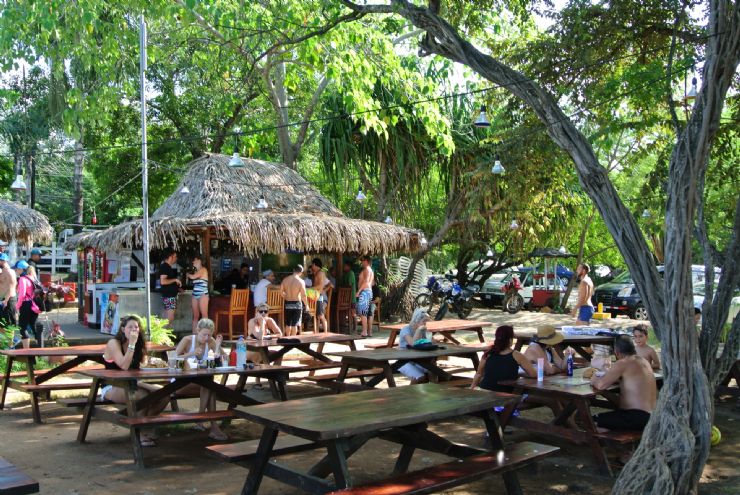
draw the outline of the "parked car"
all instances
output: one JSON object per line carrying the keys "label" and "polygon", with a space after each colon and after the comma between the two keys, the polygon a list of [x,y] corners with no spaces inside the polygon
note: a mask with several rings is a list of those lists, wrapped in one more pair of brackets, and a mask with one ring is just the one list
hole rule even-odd
{"label": "parked car", "polygon": [[[556,273],[559,278],[562,285],[567,287],[567,286],[574,274],[570,269],[559,263],[558,263],[556,267]],[[525,273],[537,268],[537,270],[544,269],[544,267],[540,265],[534,266],[536,267],[528,266],[518,267],[518,271]]]}
{"label": "parked car", "polygon": [[[627,315],[630,319],[648,320],[648,312],[629,272],[625,271],[607,283],[596,288],[592,300],[595,306],[602,302],[605,312],[610,312],[614,318],[619,314]],[[694,296],[694,307],[700,310],[704,299],[704,285],[705,271],[703,265],[692,265],[692,280]],[[731,305],[729,322],[740,309],[740,297],[733,297]],[[715,283],[718,282],[721,270],[715,267]],[[664,270],[664,266],[658,266],[658,271],[662,274]]]}

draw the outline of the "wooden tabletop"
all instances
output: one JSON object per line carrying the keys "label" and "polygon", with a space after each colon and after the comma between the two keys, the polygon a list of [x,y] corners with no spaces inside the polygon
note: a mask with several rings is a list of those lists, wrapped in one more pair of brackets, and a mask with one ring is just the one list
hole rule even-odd
{"label": "wooden tabletop", "polygon": [[98,369],[84,370],[79,372],[80,374],[94,378],[106,380],[154,380],[201,377],[213,376],[227,374],[246,374],[252,376],[256,376],[264,374],[269,374],[278,371],[295,371],[294,367],[271,365],[255,365],[253,369],[237,370],[236,367],[226,367],[219,369],[203,369],[184,371],[171,371],[167,368],[152,370],[114,370]]}
{"label": "wooden tabletop", "polygon": [[[281,338],[298,339],[300,343],[289,343],[277,342],[278,338],[275,337],[261,341],[250,338],[245,339],[245,343],[252,348],[292,345],[296,345],[320,343],[334,343],[354,341],[362,338],[355,335],[351,335],[323,332],[324,333],[305,334]],[[236,340],[224,341],[229,344],[235,345],[237,342]]]}
{"label": "wooden tabletop", "polygon": [[487,350],[490,346],[482,345],[444,345],[443,348],[432,350],[420,350],[396,348],[384,348],[342,352],[327,352],[326,354],[333,356],[384,362],[399,360],[413,360],[417,359],[468,354]]}
{"label": "wooden tabletop", "polygon": [[[573,395],[585,397],[594,397],[599,394],[599,391],[592,387],[589,379],[583,377],[584,369],[575,369],[572,378],[562,374],[545,376],[543,382],[538,382],[536,378],[520,377],[515,380],[499,381],[499,385],[512,386],[532,391],[536,390],[568,395]],[[654,374],[656,380],[662,380],[662,373],[656,371]],[[616,383],[612,388],[618,387],[618,383]]]}
{"label": "wooden tabletop", "polygon": [[[614,337],[602,335],[575,335],[563,334],[564,339],[561,344],[588,344],[592,343],[601,344],[613,344],[614,340]],[[529,340],[536,334],[536,332],[530,331],[515,331],[514,335],[516,339]]]}
{"label": "wooden tabletop", "polygon": [[515,397],[511,395],[479,390],[462,389],[429,383],[415,386],[371,390],[338,395],[323,396],[259,405],[235,409],[238,416],[311,440],[325,440],[350,437],[358,434],[459,416],[504,405]]}
{"label": "wooden tabletop", "polygon": [[[0,354],[15,357],[33,357],[56,356],[94,356],[103,355],[107,344],[95,344],[93,345],[85,345],[61,347],[52,347],[0,350]],[[163,352],[174,349],[174,347],[154,344],[147,344],[147,351],[159,352]]]}
{"label": "wooden tabletop", "polygon": [[[473,320],[447,319],[436,321],[431,321],[427,322],[426,327],[427,331],[434,332],[465,330],[475,330],[492,326],[492,323]],[[399,323],[401,324],[383,325],[379,328],[387,330],[399,330],[408,324],[406,323]]]}

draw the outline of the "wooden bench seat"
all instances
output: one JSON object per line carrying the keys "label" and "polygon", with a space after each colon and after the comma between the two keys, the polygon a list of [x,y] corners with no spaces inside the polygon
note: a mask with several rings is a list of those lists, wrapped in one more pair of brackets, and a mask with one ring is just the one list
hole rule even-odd
{"label": "wooden bench seat", "polygon": [[469,387],[472,383],[472,378],[464,377],[454,378],[452,380],[442,381],[437,382],[440,386],[457,387]]}
{"label": "wooden bench seat", "polygon": [[[355,370],[349,371],[346,376],[346,378],[363,378],[376,376],[383,373],[382,368],[368,368],[370,369]],[[318,382],[325,381],[332,381],[336,380],[340,373],[327,373],[329,374],[314,375],[306,377],[304,379]]]}
{"label": "wooden bench seat", "polygon": [[39,493],[39,483],[27,475],[15,466],[4,459],[0,456],[0,494],[9,495],[21,495]]}
{"label": "wooden bench seat", "polygon": [[[370,343],[364,344],[364,348],[369,349],[389,348],[388,347],[387,342],[382,342],[384,343]],[[396,347],[399,345],[395,342],[392,347]]]}
{"label": "wooden bench seat", "polygon": [[90,389],[90,383],[80,382],[78,383],[53,383],[31,384],[21,384],[20,387],[23,391],[30,392],[41,392],[61,390],[69,390]]}
{"label": "wooden bench seat", "polygon": [[[65,407],[84,408],[87,404],[87,398],[62,398],[55,401],[60,405]],[[102,405],[111,405],[116,403],[108,400],[101,400],[99,397],[95,402],[95,406]]]}
{"label": "wooden bench seat", "polygon": [[392,477],[384,480],[346,489],[334,491],[329,495],[351,495],[420,494],[433,493],[472,482],[490,474],[501,474],[519,469],[536,462],[559,451],[560,448],[531,442],[521,442],[505,447],[503,456],[493,453],[481,454],[420,470]]}
{"label": "wooden bench seat", "polygon": [[[228,462],[248,462],[255,458],[260,439],[227,444],[214,445],[206,447],[208,452]],[[278,436],[271,455],[275,456],[287,454],[313,448],[313,442],[302,438],[289,435],[280,434]]]}
{"label": "wooden bench seat", "polygon": [[185,412],[167,413],[154,416],[145,416],[130,418],[125,418],[118,419],[120,423],[127,426],[137,428],[159,426],[163,425],[226,420],[233,419],[237,417],[233,410],[221,410],[212,412]]}
{"label": "wooden bench seat", "polygon": [[[72,368],[64,373],[66,374],[75,373],[82,371],[94,369],[103,369],[103,366],[97,365],[93,366],[80,366]],[[27,371],[17,371],[9,373],[10,379],[18,379],[27,378]],[[36,377],[43,376],[43,373],[49,370],[41,369],[36,371]],[[0,374],[0,381],[4,380],[7,376],[3,373],[4,374]]]}
{"label": "wooden bench seat", "polygon": [[594,434],[601,441],[605,443],[616,444],[622,445],[636,443],[640,441],[642,435],[642,431],[619,431],[614,430],[606,432]]}

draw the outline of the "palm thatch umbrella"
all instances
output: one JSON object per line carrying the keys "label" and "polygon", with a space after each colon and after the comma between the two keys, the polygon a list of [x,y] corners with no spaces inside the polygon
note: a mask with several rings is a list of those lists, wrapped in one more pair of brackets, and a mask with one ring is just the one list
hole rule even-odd
{"label": "palm thatch umbrella", "polygon": [[23,243],[31,243],[35,242],[44,243],[50,242],[53,236],[53,230],[49,223],[47,218],[42,214],[35,210],[15,202],[0,199],[0,238],[7,241],[14,239]]}
{"label": "palm thatch umbrella", "polygon": [[[266,253],[280,253],[290,250],[306,252],[381,254],[416,251],[424,241],[422,233],[413,229],[371,221],[348,218],[315,188],[297,173],[284,165],[252,159],[244,159],[245,168],[228,167],[230,157],[218,154],[207,154],[191,162],[185,175],[175,191],[152,215],[150,221],[150,243],[152,249],[175,248],[189,236],[205,234],[210,238],[228,238],[249,255],[254,256]],[[142,221],[130,221],[111,228],[78,236],[71,241],[78,246],[85,246],[107,251],[119,251],[141,246],[143,235]],[[267,204],[266,208],[255,207],[262,198]],[[191,192],[185,194],[181,193],[183,186]]]}

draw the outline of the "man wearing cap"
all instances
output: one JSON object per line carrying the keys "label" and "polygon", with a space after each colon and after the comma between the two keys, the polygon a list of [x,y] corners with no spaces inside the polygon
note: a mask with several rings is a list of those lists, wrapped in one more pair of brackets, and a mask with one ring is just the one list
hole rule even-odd
{"label": "man wearing cap", "polygon": [[0,255],[0,287],[0,302],[3,306],[0,310],[0,318],[6,319],[6,322],[12,325],[17,325],[17,312],[16,308],[17,300],[17,280],[15,272],[10,266],[8,254],[3,251]]}
{"label": "man wearing cap", "polygon": [[6,252],[6,248],[8,244],[4,240],[0,240],[0,253],[4,253]]}
{"label": "man wearing cap", "polygon": [[37,276],[39,271],[38,266],[41,260],[42,251],[38,248],[33,248],[30,252],[30,256],[27,262],[29,266],[33,266],[37,273]]}
{"label": "man wearing cap", "polygon": [[280,286],[284,302],[285,336],[292,336],[297,334],[303,312],[304,304],[307,306],[308,301],[305,283],[301,276],[304,270],[303,266],[299,264],[293,268],[293,274],[284,278]]}
{"label": "man wearing cap", "polygon": [[275,279],[275,275],[273,271],[269,269],[262,271],[263,279],[258,282],[254,290],[254,295],[253,300],[255,308],[262,304],[267,304],[267,293],[270,286],[274,285]]}
{"label": "man wearing cap", "polygon": [[553,347],[565,340],[561,332],[556,331],[555,327],[550,325],[538,326],[536,335],[531,338],[524,355],[529,361],[536,365],[540,358],[544,359],[544,373],[547,375],[553,375],[566,371],[566,362]]}

